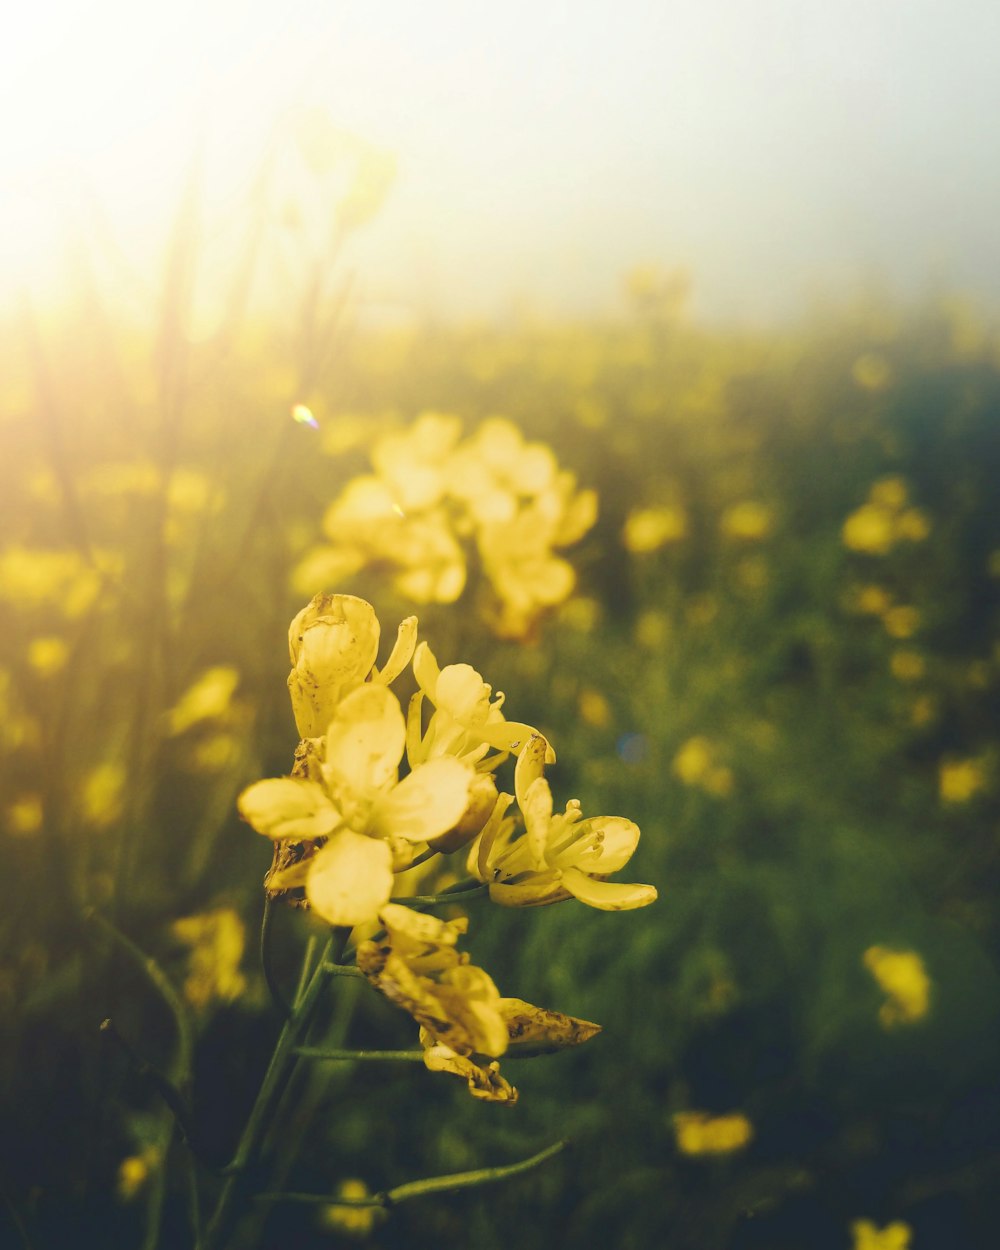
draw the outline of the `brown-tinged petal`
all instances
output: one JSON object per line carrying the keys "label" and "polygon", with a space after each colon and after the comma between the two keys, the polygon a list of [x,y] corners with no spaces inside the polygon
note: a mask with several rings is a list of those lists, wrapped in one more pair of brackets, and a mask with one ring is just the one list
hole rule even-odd
{"label": "brown-tinged petal", "polygon": [[602,1025],[538,1007],[517,998],[502,998],[498,1006],[508,1030],[510,1054],[525,1057],[551,1053],[585,1043],[601,1031]]}

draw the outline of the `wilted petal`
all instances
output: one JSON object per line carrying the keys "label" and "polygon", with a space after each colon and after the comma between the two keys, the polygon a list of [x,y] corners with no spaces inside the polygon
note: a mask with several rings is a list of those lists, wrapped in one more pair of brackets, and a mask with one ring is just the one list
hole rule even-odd
{"label": "wilted petal", "polygon": [[331,925],[351,927],[375,920],[379,911],[388,901],[393,886],[392,855],[389,847],[385,842],[346,830],[342,830],[331,837],[330,841],[318,851],[311,861],[306,884],[307,898],[313,909]]}
{"label": "wilted petal", "polygon": [[277,840],[312,840],[330,833],[340,821],[340,816],[321,786],[312,781],[293,777],[260,780],[243,791],[238,798],[237,805],[241,817],[260,833]]}
{"label": "wilted petal", "polygon": [[345,694],[367,678],[375,662],[379,639],[379,624],[371,604],[355,596],[318,594],[293,620],[289,630],[289,651],[293,668],[287,681],[300,737],[317,737],[323,734],[335,709]]}
{"label": "wilted petal", "polygon": [[517,1101],[518,1093],[500,1074],[498,1061],[494,1060],[487,1063],[478,1063],[473,1059],[459,1054],[442,1044],[436,1044],[425,1050],[424,1061],[427,1070],[450,1073],[466,1079],[470,1093],[476,1098],[504,1103],[511,1105]]}
{"label": "wilted petal", "polygon": [[367,683],[348,694],[338,706],[327,730],[324,772],[335,792],[342,789],[358,795],[379,789],[395,780],[405,741],[405,722],[398,698],[383,685]]}
{"label": "wilted petal", "polygon": [[575,868],[566,868],[561,874],[563,886],[576,898],[587,905],[602,910],[614,911],[635,909],[652,903],[657,897],[657,890],[653,885],[612,883],[596,879]]}
{"label": "wilted petal", "polygon": [[427,841],[448,831],[462,818],[468,804],[469,788],[475,774],[470,768],[453,757],[441,757],[420,765],[389,792],[376,800],[369,818],[369,831],[380,837],[398,836],[413,842]]}
{"label": "wilted petal", "polygon": [[507,1025],[509,1040],[509,1053],[520,1056],[541,1055],[580,1045],[594,1037],[602,1028],[598,1024],[538,1007],[517,998],[502,998],[498,1004],[501,1015]]}

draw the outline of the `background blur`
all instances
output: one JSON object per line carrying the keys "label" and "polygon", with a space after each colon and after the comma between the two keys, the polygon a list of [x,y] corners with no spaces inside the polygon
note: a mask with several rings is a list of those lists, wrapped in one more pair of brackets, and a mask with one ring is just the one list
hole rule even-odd
{"label": "background blur", "polygon": [[[458,603],[412,603],[383,560],[328,588],[370,597],[387,633],[411,610],[441,661],[470,661],[557,745],[556,798],[638,821],[644,837],[625,878],[656,883],[660,902],[633,915],[599,914],[569,903],[524,914],[477,907],[469,947],[505,992],[604,1023],[604,1035],[578,1052],[509,1067],[522,1096],[514,1109],[473,1103],[460,1084],[410,1067],[302,1079],[268,1155],[295,1188],[323,1191],[350,1175],[378,1186],[524,1157],[568,1133],[575,1151],[501,1187],[410,1205],[372,1235],[374,1246],[857,1247],[992,1246],[998,1221],[998,679],[1000,675],[1000,333],[995,319],[998,83],[990,63],[1000,20],[985,4],[706,4],[457,5],[228,5],[48,5],[21,14],[0,51],[0,274],[0,837],[9,888],[0,926],[0,1246],[186,1246],[190,1241],[180,1145],[156,1096],[97,1031],[106,1016],[156,1065],[177,1062],[173,1022],[145,976],[85,913],[94,907],[162,966],[190,1016],[195,1106],[214,1147],[230,1150],[278,1029],[253,952],[270,849],[235,818],[234,797],[247,782],[289,769],[295,736],[285,687],[287,624],[314,588],[300,572],[341,489],[369,468],[378,440],[429,410],[457,414],[471,437],[488,416],[505,415],[599,496],[598,523],[562,555],[576,570],[576,590],[518,638],[499,636],[475,553]],[[312,1209],[275,1207],[240,1244],[310,1248],[350,1242]],[[329,1026],[358,1041],[411,1045],[410,1023],[383,1003],[347,994]],[[288,912],[276,924],[279,972],[291,980],[307,922]]]}

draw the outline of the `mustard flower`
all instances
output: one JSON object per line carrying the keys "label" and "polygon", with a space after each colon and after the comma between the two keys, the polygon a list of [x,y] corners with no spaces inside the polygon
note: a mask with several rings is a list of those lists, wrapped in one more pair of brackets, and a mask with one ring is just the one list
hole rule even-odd
{"label": "mustard flower", "polygon": [[328,839],[314,854],[285,870],[269,883],[273,889],[305,886],[307,902],[331,925],[352,926],[374,919],[391,894],[394,868],[405,867],[408,859],[394,854],[399,843],[423,843],[446,832],[459,821],[467,807],[472,771],[455,757],[426,761],[400,781],[398,771],[405,743],[405,721],[397,697],[379,682],[369,682],[354,689],[336,705],[319,752],[300,752],[301,774],[260,781],[244,790],[237,801],[240,814],[257,831],[279,842],[307,842]]}
{"label": "mustard flower", "polygon": [[618,817],[583,818],[579,802],[571,799],[563,813],[554,814],[550,787],[542,774],[548,750],[545,739],[535,734],[521,749],[515,770],[515,795],[525,826],[524,836],[514,837],[514,822],[504,815],[511,796],[501,795],[494,814],[469,852],[468,871],[489,884],[490,897],[499,904],[509,906],[547,905],[572,897],[600,910],[630,910],[650,904],[658,895],[653,885],[612,883],[605,878],[624,867],[636,849],[641,831],[632,821]]}

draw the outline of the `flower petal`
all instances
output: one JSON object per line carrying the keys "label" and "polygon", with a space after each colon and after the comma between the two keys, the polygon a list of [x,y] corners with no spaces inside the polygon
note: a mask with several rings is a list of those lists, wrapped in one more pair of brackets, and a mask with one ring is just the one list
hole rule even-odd
{"label": "flower petal", "polygon": [[637,847],[640,835],[639,827],[631,821],[621,817],[594,817],[582,821],[573,828],[573,843],[550,859],[553,864],[561,868],[574,867],[588,874],[608,874],[618,871],[626,865]]}
{"label": "flower petal", "polygon": [[411,616],[402,621],[398,628],[396,641],[384,667],[373,679],[384,685],[389,685],[403,670],[410,662],[416,645],[418,621],[417,616]]}
{"label": "flower petal", "polygon": [[593,1038],[602,1028],[598,1024],[538,1007],[517,998],[501,998],[498,1007],[508,1029],[509,1053],[522,1057],[551,1053],[579,1045]]}
{"label": "flower petal", "polygon": [[389,846],[383,841],[366,837],[349,830],[340,830],[313,857],[306,884],[307,899],[314,910],[331,925],[350,927],[376,920],[378,911],[387,903],[393,886],[392,857]]}
{"label": "flower petal", "polygon": [[293,777],[260,780],[246,788],[237,799],[237,806],[241,817],[260,833],[277,840],[312,840],[330,833],[340,822],[340,816],[322,787],[313,781]]}
{"label": "flower petal", "polygon": [[424,1054],[424,1063],[428,1070],[450,1073],[465,1078],[472,1096],[483,1100],[501,1102],[511,1105],[517,1101],[518,1094],[516,1088],[512,1086],[500,1075],[498,1062],[494,1060],[487,1063],[479,1063],[468,1057],[460,1055],[443,1044],[428,1046]]}
{"label": "flower petal", "polygon": [[365,680],[375,663],[379,639],[379,626],[373,607],[366,601],[351,595],[319,595],[293,619],[289,631],[289,649],[292,668],[288,681],[297,728],[302,738],[322,736],[335,709],[346,692]]}
{"label": "flower petal", "polygon": [[526,829],[527,845],[535,868],[541,870],[547,865],[545,852],[553,813],[553,801],[550,787],[544,777],[538,776],[529,786],[520,803],[521,811]]}
{"label": "flower petal", "polygon": [[354,796],[360,796],[379,789],[394,781],[405,743],[405,722],[398,698],[384,686],[370,683],[359,687],[346,696],[337,707],[327,731],[324,772],[335,794],[343,790]]}
{"label": "flower petal", "polygon": [[433,702],[440,672],[439,667],[432,651],[426,642],[421,642],[416,647],[413,658],[413,671],[419,686]]}
{"label": "flower petal", "polygon": [[465,813],[469,800],[469,787],[475,776],[474,771],[453,757],[442,757],[419,765],[395,787],[376,801],[369,817],[368,831],[378,837],[396,836],[415,842],[427,841],[446,833],[456,825]]}
{"label": "flower petal", "polygon": [[576,898],[587,905],[601,910],[614,911],[635,909],[652,903],[657,897],[657,890],[653,885],[613,883],[600,880],[571,867],[561,871],[562,884]]}
{"label": "flower petal", "polygon": [[533,781],[542,776],[543,768],[548,750],[548,745],[544,737],[534,733],[522,747],[515,768],[515,792],[519,806],[523,807],[523,799]]}

